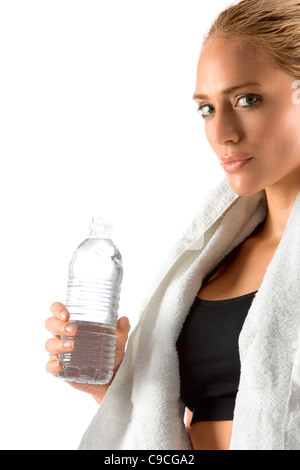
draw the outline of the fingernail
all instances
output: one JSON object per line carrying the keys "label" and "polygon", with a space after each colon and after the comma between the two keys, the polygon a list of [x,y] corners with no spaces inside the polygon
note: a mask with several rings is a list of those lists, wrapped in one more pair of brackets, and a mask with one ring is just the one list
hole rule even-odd
{"label": "fingernail", "polygon": [[74,341],[68,341],[70,340],[66,341],[63,344],[64,349],[73,349],[74,347]]}
{"label": "fingernail", "polygon": [[59,313],[59,315],[62,320],[66,320],[67,318],[67,313],[63,311]]}
{"label": "fingernail", "polygon": [[71,334],[73,334],[71,335],[76,334],[77,330],[77,329],[76,325],[68,324],[65,329],[67,333]]}

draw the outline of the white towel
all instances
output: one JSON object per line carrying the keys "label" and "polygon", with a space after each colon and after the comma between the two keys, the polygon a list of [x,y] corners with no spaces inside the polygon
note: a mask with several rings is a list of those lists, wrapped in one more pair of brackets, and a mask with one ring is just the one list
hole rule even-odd
{"label": "white towel", "polygon": [[[225,179],[210,196],[166,261],[144,306],[137,326],[130,336],[124,360],[98,412],[83,436],[79,449],[132,450],[191,450],[183,422],[184,406],[180,398],[180,381],[176,342],[182,326],[204,278],[232,249],[243,241],[266,216],[265,192],[243,197],[235,195]],[[300,305],[299,277],[300,273],[300,196],[298,196],[283,237],[252,305],[240,336],[241,378],[235,410],[233,433],[230,448],[234,450],[259,449],[300,449],[300,355],[299,351]]]}

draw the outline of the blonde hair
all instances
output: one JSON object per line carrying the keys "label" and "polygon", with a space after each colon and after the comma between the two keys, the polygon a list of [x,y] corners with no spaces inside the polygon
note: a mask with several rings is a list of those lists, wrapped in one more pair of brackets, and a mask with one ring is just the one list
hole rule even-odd
{"label": "blonde hair", "polygon": [[276,66],[295,77],[300,77],[300,1],[292,0],[243,0],[230,6],[217,17],[204,39],[204,43],[213,36],[217,36],[232,39],[237,39],[242,42],[249,43],[256,48],[258,52],[265,52],[273,61]]}

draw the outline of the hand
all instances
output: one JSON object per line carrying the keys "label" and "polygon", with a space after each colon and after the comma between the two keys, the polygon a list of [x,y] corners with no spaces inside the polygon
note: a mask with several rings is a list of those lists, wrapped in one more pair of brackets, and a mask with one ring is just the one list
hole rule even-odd
{"label": "hand", "polygon": [[[75,347],[76,340],[62,340],[60,336],[69,337],[76,337],[77,331],[77,326],[73,323],[69,323],[70,314],[64,305],[58,302],[51,304],[51,311],[53,316],[47,319],[46,324],[47,330],[53,334],[53,338],[47,340],[45,347],[50,356],[46,368],[47,372],[56,376],[63,366],[58,356],[60,354],[72,352]],[[117,321],[116,328],[116,349],[113,379],[123,359],[126,345],[130,328],[128,317],[122,317]],[[99,404],[102,402],[106,392],[112,381],[108,384],[104,385],[84,384],[73,382],[68,382],[72,387],[85,392],[91,394]]]}

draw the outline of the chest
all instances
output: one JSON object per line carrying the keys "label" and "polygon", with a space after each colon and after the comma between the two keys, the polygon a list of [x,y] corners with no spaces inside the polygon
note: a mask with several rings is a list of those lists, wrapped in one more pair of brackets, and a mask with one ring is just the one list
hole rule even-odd
{"label": "chest", "polygon": [[213,273],[208,281],[199,291],[198,296],[204,300],[220,300],[234,298],[254,292],[258,290],[264,278],[267,268],[270,263],[277,248],[277,244],[261,240],[257,237],[252,237],[239,246],[218,266],[217,270]]}

